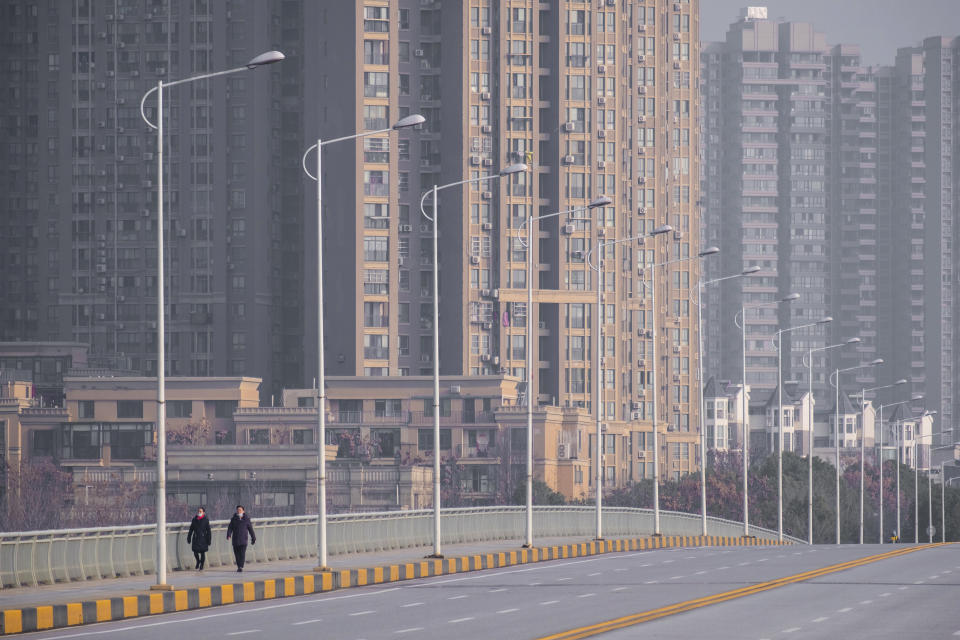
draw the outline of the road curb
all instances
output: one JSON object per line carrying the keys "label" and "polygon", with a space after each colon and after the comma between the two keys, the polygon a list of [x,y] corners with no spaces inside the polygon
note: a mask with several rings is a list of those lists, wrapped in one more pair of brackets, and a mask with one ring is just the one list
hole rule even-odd
{"label": "road curb", "polygon": [[217,585],[153,593],[142,593],[106,599],[4,610],[0,614],[0,636],[212,607],[236,603],[258,601],[339,590],[347,588],[512,566],[536,562],[596,555],[615,552],[691,546],[768,546],[793,543],[751,537],[699,536],[664,536],[658,537],[603,540],[437,559],[425,559],[412,562]]}

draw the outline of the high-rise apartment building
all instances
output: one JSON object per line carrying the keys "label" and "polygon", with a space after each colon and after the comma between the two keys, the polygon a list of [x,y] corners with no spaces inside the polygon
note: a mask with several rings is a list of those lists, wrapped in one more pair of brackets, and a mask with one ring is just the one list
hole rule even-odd
{"label": "high-rise apartment building", "polygon": [[[527,162],[529,171],[508,178],[443,191],[439,203],[441,374],[481,375],[503,371],[524,378],[527,349],[533,349],[532,399],[535,403],[594,408],[594,381],[602,375],[604,415],[608,423],[606,472],[610,478],[650,476],[650,455],[637,467],[633,447],[646,452],[652,412],[652,310],[646,285],[653,262],[695,256],[699,250],[698,8],[696,1],[570,2],[547,9],[533,2],[477,0],[455,3],[359,0],[321,9],[317,71],[325,89],[317,92],[320,133],[328,138],[387,125],[405,115],[419,112],[428,119],[423,127],[327,150],[325,207],[328,364],[331,372],[350,375],[425,375],[432,372],[432,252],[430,223],[419,212],[420,195],[433,186],[488,175],[513,162]],[[673,474],[696,466],[696,324],[690,289],[698,279],[697,259],[657,270],[660,379],[660,429],[676,433],[662,471]],[[602,310],[595,310],[597,278],[584,256],[599,242],[646,233],[668,222],[676,231],[655,241],[624,243],[604,251],[601,274]],[[587,212],[535,222],[531,249],[526,248],[526,218],[583,207],[603,194],[614,204]],[[594,370],[594,331],[604,329],[602,374]],[[534,309],[525,308],[528,278],[534,286]],[[527,249],[534,252],[535,274],[527,273]],[[526,342],[527,322],[535,323],[533,345]]]}
{"label": "high-rise apartment building", "polygon": [[[0,70],[5,141],[0,150],[3,189],[0,234],[2,316],[0,340],[69,340],[89,343],[91,357],[124,353],[133,368],[146,374],[156,373],[156,137],[140,117],[140,98],[160,81],[240,66],[259,53],[279,46],[286,36],[281,19],[286,3],[149,0],[78,0],[74,2],[4,0],[0,38],[10,54]],[[302,209],[285,207],[282,199],[280,130],[285,124],[280,88],[289,73],[280,65],[165,90],[165,198],[167,317],[167,372],[171,375],[228,375],[255,371],[266,379],[265,394],[284,382],[283,363],[303,350],[297,339],[294,349],[286,332],[302,333],[298,298],[282,295],[303,248],[293,243]],[[146,114],[156,123],[155,95],[145,103]],[[297,370],[290,384],[303,380]]]}
{"label": "high-rise apartment building", "polygon": [[890,164],[882,169],[891,182],[889,205],[881,209],[883,240],[890,257],[890,278],[886,343],[890,345],[891,378],[909,378],[915,393],[923,393],[925,409],[937,411],[933,432],[940,435],[940,444],[950,444],[958,440],[954,424],[958,409],[957,379],[953,376],[959,355],[954,343],[958,323],[957,276],[957,175],[953,168],[958,156],[958,123],[959,112],[957,80],[960,76],[960,39],[936,37],[925,39],[920,46],[899,49],[894,66],[881,72],[881,118],[889,112],[888,150],[880,156]]}
{"label": "high-rise apartment building", "polygon": [[[830,242],[829,147],[831,140],[830,72],[831,56],[823,36],[807,23],[783,23],[768,19],[764,7],[749,7],[730,28],[725,42],[706,45],[702,56],[704,83],[704,201],[705,239],[719,244],[723,256],[708,277],[732,275],[754,265],[762,268],[758,275],[728,280],[705,292],[711,320],[708,371],[727,379],[740,379],[743,350],[735,319],[742,306],[751,307],[746,314],[746,380],[759,400],[777,385],[777,348],[773,339],[777,328],[810,324],[832,314],[834,265]],[[831,328],[820,325],[785,334],[783,350],[783,379],[806,380],[805,358],[808,351],[831,343]],[[826,389],[829,351],[814,354],[814,386]],[[776,305],[776,301],[794,292],[801,296],[792,304]]]}

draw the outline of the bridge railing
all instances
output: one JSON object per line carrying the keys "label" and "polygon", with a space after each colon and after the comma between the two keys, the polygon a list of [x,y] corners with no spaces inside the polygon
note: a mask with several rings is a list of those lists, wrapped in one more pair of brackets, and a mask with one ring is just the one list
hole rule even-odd
{"label": "bridge railing", "polygon": [[[0,589],[154,573],[156,529],[154,525],[53,530],[0,534]],[[332,555],[373,552],[433,545],[432,509],[385,512],[329,515],[328,520],[328,553]],[[525,508],[521,506],[443,509],[441,520],[442,544],[452,544],[502,540],[523,540],[525,533]],[[316,515],[253,519],[258,543],[248,548],[248,562],[264,562],[316,556]],[[589,506],[537,506],[534,510],[535,537],[589,537],[595,533],[595,509]],[[603,508],[603,532],[605,537],[638,537],[653,533],[653,510],[632,508]],[[168,570],[183,570],[194,566],[192,551],[186,541],[189,523],[167,524]],[[666,535],[700,535],[701,529],[700,515],[661,511],[661,531]],[[213,543],[207,555],[208,566],[230,565],[233,561],[231,545],[225,540],[226,520],[212,522]],[[719,536],[741,536],[742,523],[709,517],[708,533]],[[776,539],[776,532],[751,526],[751,533],[759,538]],[[795,543],[802,540],[785,536]]]}

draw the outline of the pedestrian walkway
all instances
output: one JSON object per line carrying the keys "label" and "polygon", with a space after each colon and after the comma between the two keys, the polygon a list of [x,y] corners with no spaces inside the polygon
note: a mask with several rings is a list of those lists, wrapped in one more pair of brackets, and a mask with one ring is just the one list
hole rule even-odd
{"label": "pedestrian walkway", "polygon": [[663,536],[625,539],[592,540],[581,538],[538,538],[535,548],[525,549],[518,540],[448,545],[443,547],[444,559],[425,558],[432,552],[432,546],[379,552],[333,556],[328,559],[331,571],[314,573],[314,558],[247,564],[241,574],[231,566],[212,567],[203,571],[179,571],[168,573],[168,580],[174,591],[150,592],[155,579],[152,575],[0,590],[0,635],[68,626],[228,604],[323,592],[345,588],[518,565],[533,562],[587,556],[612,552],[693,546],[773,545],[776,541],[753,538],[713,536]]}

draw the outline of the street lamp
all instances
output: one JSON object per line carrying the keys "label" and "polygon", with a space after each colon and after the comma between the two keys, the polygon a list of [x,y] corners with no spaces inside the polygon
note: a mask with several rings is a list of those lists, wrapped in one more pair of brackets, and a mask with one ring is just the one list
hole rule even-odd
{"label": "street lamp", "polygon": [[[800,299],[800,293],[792,293],[778,300],[747,305],[741,304],[739,315],[740,319],[739,326],[741,330],[741,344],[742,386],[741,393],[743,452],[743,495],[744,507],[743,511],[744,537],[749,537],[749,504],[748,481],[749,455],[749,441],[750,431],[747,395],[746,365],[745,314],[746,309],[774,306]],[[736,314],[733,321],[737,324]]]}
{"label": "street lamp", "polygon": [[526,243],[518,236],[527,253],[527,274],[526,279],[527,289],[526,330],[526,367],[527,421],[526,500],[526,537],[524,547],[529,548],[533,546],[533,408],[533,393],[532,358],[533,328],[532,315],[533,303],[532,299],[533,285],[533,257],[532,242],[533,222],[552,217],[567,215],[572,216],[579,212],[609,205],[613,202],[608,196],[602,196],[585,205],[567,210],[539,216],[529,215],[524,223],[527,227],[526,232]]}
{"label": "street lamp", "polygon": [[[157,312],[156,330],[157,350],[157,459],[156,507],[157,511],[156,583],[150,588],[156,590],[172,590],[171,586],[167,584],[166,511],[165,441],[166,437],[165,386],[165,339],[164,262],[163,193],[163,92],[165,88],[248,70],[284,60],[284,54],[278,51],[269,51],[254,57],[246,65],[222,71],[207,73],[173,81],[159,81],[143,95],[140,105],[140,114],[145,123],[157,132]],[[145,102],[152,92],[157,92],[156,125],[145,114]]]}
{"label": "street lamp", "polygon": [[[879,424],[879,428],[876,430],[879,435],[878,451],[879,471],[879,534],[880,544],[883,544],[884,539],[883,528],[883,470],[884,466],[883,451],[883,409],[917,401],[922,400],[924,396],[915,393],[910,399],[897,402],[880,405],[879,410],[880,419]],[[899,437],[896,462],[897,468],[897,525],[896,530],[898,539],[900,535],[899,485]]]}
{"label": "street lamp", "polygon": [[744,277],[755,274],[761,270],[759,266],[753,265],[739,273],[704,281],[701,277],[698,281],[697,299],[698,315],[697,332],[698,336],[698,376],[700,415],[700,455],[701,463],[700,467],[701,493],[701,523],[702,535],[707,536],[706,468],[706,441],[704,417],[705,409],[704,394],[703,361],[702,305],[702,291],[705,286],[718,283],[727,280]]}
{"label": "street lamp", "polygon": [[656,314],[657,316],[655,278],[656,268],[695,260],[719,253],[719,247],[711,246],[694,256],[670,260],[650,265],[651,316],[652,334],[652,348],[651,352],[653,364],[652,371],[652,387],[653,391],[652,408],[652,436],[654,475],[653,495],[654,517],[654,536],[660,536],[659,481],[659,450],[657,429],[658,415],[658,392],[657,331]]}
{"label": "street lamp", "polygon": [[840,424],[839,411],[840,383],[839,374],[881,364],[885,361],[881,358],[877,358],[870,362],[847,368],[837,369],[831,377],[836,390],[834,435],[835,445],[835,467],[836,476],[835,487],[836,493],[835,498],[836,520],[836,544],[840,545],[840,479],[841,475],[840,462]]}
{"label": "street lamp", "polygon": [[[317,528],[318,562],[317,571],[328,571],[327,562],[325,447],[326,415],[324,324],[323,270],[322,182],[322,148],[328,144],[381,134],[422,124],[426,120],[423,116],[415,114],[404,117],[389,128],[373,131],[369,131],[327,140],[318,139],[316,143],[307,148],[302,157],[302,167],[307,176],[317,182],[317,209],[316,213],[317,227],[317,338],[318,360],[317,410],[318,422],[318,513]],[[316,150],[316,175],[312,174],[306,164],[307,157],[312,150]]]}
{"label": "street lamp", "polygon": [[861,422],[860,455],[860,513],[859,544],[863,544],[864,514],[864,477],[865,455],[865,437],[866,433],[865,416],[866,403],[865,396],[866,393],[902,385],[907,383],[907,379],[901,379],[891,384],[862,389],[859,395],[861,402]]}
{"label": "street lamp", "polygon": [[[442,558],[440,533],[440,424],[439,407],[440,403],[439,388],[439,320],[437,224],[438,206],[438,191],[463,185],[488,181],[508,177],[513,174],[526,171],[528,167],[522,163],[516,163],[503,168],[500,172],[440,185],[435,185],[428,191],[423,194],[420,200],[420,210],[422,215],[432,223],[432,259],[433,337],[433,410],[434,432],[434,489],[433,493],[434,511],[434,551],[431,557]],[[425,199],[432,194],[432,217],[425,212]]]}
{"label": "street lamp", "polygon": [[[918,440],[922,438],[932,437],[933,433],[917,435],[915,430],[914,445],[914,453],[913,457],[915,476],[914,509],[915,523],[914,521],[915,537],[914,543],[917,544],[919,540],[919,517],[918,494],[918,470],[919,466],[918,449]],[[922,426],[924,418],[931,417],[939,413],[936,411],[925,411],[920,417],[920,426]],[[929,464],[928,466],[928,479],[929,477]],[[931,538],[932,543],[932,534],[930,534]]]}
{"label": "street lamp", "polygon": [[602,347],[603,341],[601,317],[602,302],[601,295],[601,280],[603,253],[606,247],[628,242],[635,240],[641,241],[648,237],[653,237],[673,230],[672,225],[662,225],[649,233],[605,242],[598,241],[596,248],[598,256],[597,264],[593,265],[589,259],[595,248],[590,249],[585,257],[585,261],[589,267],[597,273],[596,351],[595,394],[594,402],[596,409],[596,450],[595,454],[596,478],[596,539],[602,540],[602,499],[603,481],[601,449],[603,444],[602,421],[602,410],[603,404],[601,396],[602,358]]}
{"label": "street lamp", "polygon": [[861,342],[859,337],[849,338],[844,342],[816,348],[810,347],[808,355],[808,398],[810,405],[810,421],[808,435],[808,544],[813,545],[813,477],[814,417],[814,406],[812,382],[812,358],[814,352],[830,350]]}
{"label": "street lamp", "polygon": [[776,342],[778,350],[778,370],[777,374],[778,384],[778,413],[776,423],[778,427],[778,443],[777,448],[778,470],[778,540],[783,541],[783,525],[782,521],[783,501],[782,470],[783,430],[782,391],[783,384],[782,375],[782,336],[787,333],[802,329],[832,322],[832,317],[829,316],[815,322],[779,329],[776,333]]}

